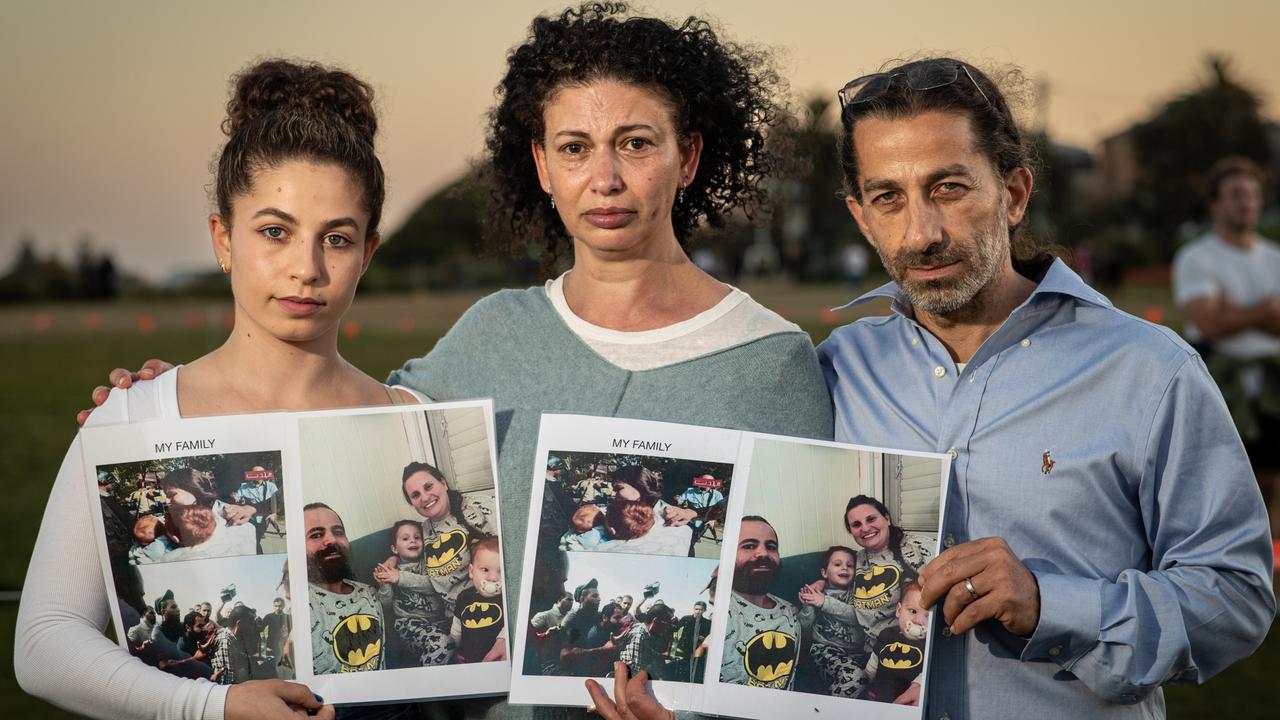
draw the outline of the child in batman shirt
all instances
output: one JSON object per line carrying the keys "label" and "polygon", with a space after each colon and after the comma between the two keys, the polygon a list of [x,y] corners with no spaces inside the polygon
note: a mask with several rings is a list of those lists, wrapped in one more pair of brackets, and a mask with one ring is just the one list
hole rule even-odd
{"label": "child in batman shirt", "polygon": [[502,590],[502,566],[497,537],[488,537],[477,542],[471,549],[468,573],[472,584],[460,593],[455,604],[451,636],[456,649],[453,662],[458,663],[485,662],[505,660],[507,656],[506,631],[506,620],[504,616]]}
{"label": "child in batman shirt", "polygon": [[[919,686],[924,654],[928,623],[928,613],[921,605],[921,589],[918,582],[912,581],[904,587],[901,600],[896,607],[897,626],[888,628],[879,634],[874,644],[874,649],[866,669],[870,681],[862,699],[884,702],[894,702],[915,685]],[[906,704],[919,705],[919,693],[917,687],[913,700]]]}
{"label": "child in batman shirt", "polygon": [[422,572],[424,544],[421,525],[415,520],[399,520],[391,529],[391,550],[395,554],[373,569],[373,577],[378,583],[378,597],[385,604],[394,603],[394,628],[401,645],[403,657],[396,657],[396,666],[427,667],[448,664],[455,648],[449,637],[449,618],[446,601],[431,585]]}

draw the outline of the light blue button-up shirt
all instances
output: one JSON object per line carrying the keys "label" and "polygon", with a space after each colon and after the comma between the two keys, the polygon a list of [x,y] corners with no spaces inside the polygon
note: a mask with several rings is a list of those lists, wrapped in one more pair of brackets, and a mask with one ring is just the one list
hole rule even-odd
{"label": "light blue button-up shirt", "polygon": [[957,543],[989,536],[1001,536],[1038,579],[1041,605],[1038,627],[1029,639],[1016,637],[992,620],[961,636],[945,637],[940,613],[935,613],[934,647],[925,703],[925,717],[980,720],[1053,716],[1100,718],[1162,718],[1164,683],[1202,681],[1256,649],[1275,614],[1268,521],[1248,461],[1223,401],[1199,357],[1171,331],[1122,313],[1057,260],[1045,273],[1036,290],[959,370],[940,341],[914,321],[911,307],[892,282],[854,301],[893,297],[893,315],[861,319],[837,330],[817,350],[834,398],[837,441],[953,454],[942,537]]}

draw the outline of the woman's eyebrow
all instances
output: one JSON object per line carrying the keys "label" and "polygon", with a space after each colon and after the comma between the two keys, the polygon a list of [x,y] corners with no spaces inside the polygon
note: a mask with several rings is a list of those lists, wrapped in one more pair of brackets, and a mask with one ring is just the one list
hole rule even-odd
{"label": "woman's eyebrow", "polygon": [[297,219],[289,213],[274,207],[268,207],[260,210],[251,217],[255,219],[262,216],[273,216],[290,223],[297,224]]}

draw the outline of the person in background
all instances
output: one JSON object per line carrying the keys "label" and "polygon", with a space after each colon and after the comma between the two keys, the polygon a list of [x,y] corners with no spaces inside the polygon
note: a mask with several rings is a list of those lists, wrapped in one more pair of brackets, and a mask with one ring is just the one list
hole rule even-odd
{"label": "person in background", "polygon": [[1208,212],[1213,222],[1212,231],[1177,251],[1173,266],[1174,298],[1187,320],[1183,334],[1199,350],[1224,397],[1244,443],[1265,504],[1269,511],[1272,537],[1280,536],[1280,508],[1276,507],[1275,490],[1280,478],[1280,245],[1256,233],[1263,204],[1264,173],[1259,166],[1246,158],[1233,157],[1220,160],[1209,169],[1207,189]]}

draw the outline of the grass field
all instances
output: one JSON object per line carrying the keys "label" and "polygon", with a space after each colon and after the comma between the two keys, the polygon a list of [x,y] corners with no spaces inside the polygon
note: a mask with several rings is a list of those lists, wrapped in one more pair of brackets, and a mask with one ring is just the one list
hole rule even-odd
{"label": "grass field", "polygon": [[[12,307],[0,308],[0,355],[7,378],[0,386],[0,475],[9,489],[0,516],[0,591],[19,592],[52,480],[75,431],[74,412],[85,405],[92,386],[103,383],[106,371],[115,366],[135,367],[151,355],[175,361],[189,360],[213,348],[223,338],[226,304],[204,301],[169,301],[147,305]],[[479,293],[361,298],[341,345],[344,356],[374,377],[381,378],[409,358],[424,354]],[[1237,718],[1275,717],[1275,678],[1280,675],[1280,634],[1273,629],[1259,653],[1201,687],[1171,687],[1167,694],[1170,718],[1232,717]],[[744,285],[757,299],[804,327],[818,343],[835,327],[866,313],[886,311],[884,302],[833,315],[825,309],[847,301],[849,293],[833,286],[768,285]],[[2,602],[0,614],[0,718],[70,717],[22,693],[14,682],[12,648],[16,602]],[[1136,314],[1158,317],[1175,327],[1179,319],[1168,306],[1168,288],[1138,287],[1116,294],[1117,305]]]}

